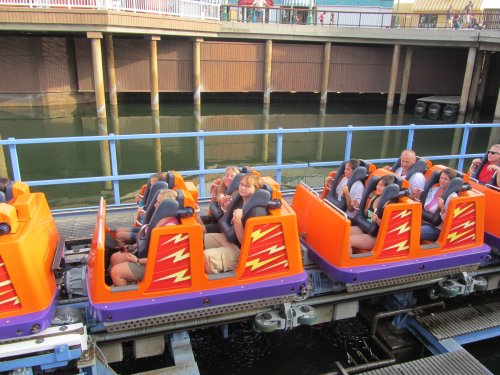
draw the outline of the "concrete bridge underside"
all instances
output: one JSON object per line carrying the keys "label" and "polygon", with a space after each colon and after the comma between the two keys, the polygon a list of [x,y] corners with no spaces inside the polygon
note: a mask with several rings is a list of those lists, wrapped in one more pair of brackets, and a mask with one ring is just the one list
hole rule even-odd
{"label": "concrete bridge underside", "polygon": [[0,7],[0,106],[18,104],[41,105],[82,99],[96,100],[99,109],[106,90],[112,105],[116,100],[116,93],[137,92],[151,92],[152,108],[159,92],[192,92],[195,104],[201,104],[201,92],[262,92],[264,102],[269,102],[273,92],[315,92],[320,94],[321,103],[326,103],[328,92],[379,93],[387,94],[388,111],[394,106],[394,95],[399,92],[404,103],[407,94],[427,94],[458,95],[463,98],[459,109],[463,114],[487,96],[498,96],[500,81],[500,32],[492,30],[448,30],[372,28],[333,28],[310,25],[269,24],[192,20],[175,17],[115,11],[72,9],[32,9]]}

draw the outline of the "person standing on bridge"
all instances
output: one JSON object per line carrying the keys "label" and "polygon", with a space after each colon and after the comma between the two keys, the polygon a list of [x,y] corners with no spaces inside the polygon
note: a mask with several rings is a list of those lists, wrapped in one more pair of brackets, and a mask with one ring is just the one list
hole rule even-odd
{"label": "person standing on bridge", "polygon": [[450,2],[449,8],[448,6],[446,21],[447,19],[447,28],[452,29],[453,29],[453,18],[452,5]]}

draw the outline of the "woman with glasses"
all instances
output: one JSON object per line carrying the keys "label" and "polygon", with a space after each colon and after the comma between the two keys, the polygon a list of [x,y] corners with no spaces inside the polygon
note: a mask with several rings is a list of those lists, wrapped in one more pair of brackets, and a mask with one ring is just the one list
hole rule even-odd
{"label": "woman with glasses", "polygon": [[490,183],[493,178],[494,174],[497,173],[497,177],[495,181],[497,185],[500,182],[498,177],[500,169],[500,144],[494,144],[487,153],[487,160],[481,167],[481,159],[477,158],[473,160],[471,166],[469,170],[469,175],[473,175],[476,174],[478,181],[485,184]]}

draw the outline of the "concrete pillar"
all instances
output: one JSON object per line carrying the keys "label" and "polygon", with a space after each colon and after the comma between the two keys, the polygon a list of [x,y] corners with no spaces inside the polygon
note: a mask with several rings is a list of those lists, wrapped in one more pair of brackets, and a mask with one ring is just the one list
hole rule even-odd
{"label": "concrete pillar", "polygon": [[94,80],[97,114],[98,119],[106,118],[106,110],[105,99],[104,82],[103,75],[102,58],[101,45],[102,33],[98,32],[88,32],[87,36],[91,41],[92,55]]}
{"label": "concrete pillar", "polygon": [[497,96],[497,101],[494,114],[494,118],[493,122],[500,122],[500,89],[499,87],[498,98]]}
{"label": "concrete pillar", "polygon": [[398,75],[399,66],[400,48],[400,44],[394,45],[392,61],[391,68],[390,79],[388,92],[387,105],[386,112],[392,112],[394,101],[395,92]]}
{"label": "concrete pillar", "polygon": [[463,84],[460,101],[459,112],[459,116],[460,114],[464,115],[466,111],[467,105],[471,84],[473,71],[474,69],[474,64],[476,56],[476,48],[470,46],[469,50]]}
{"label": "concrete pillar", "polygon": [[[262,141],[261,156],[262,162],[266,163],[268,162],[269,154],[269,134],[267,133],[262,135]],[[266,130],[269,129],[270,117],[270,104],[265,103],[263,106],[263,112],[262,129]]]}
{"label": "concrete pillar", "polygon": [[483,69],[482,69],[479,87],[476,102],[476,110],[481,110],[481,109],[483,102],[486,87],[488,74],[489,73],[490,59],[491,55],[490,53],[486,53],[484,57]]}
{"label": "concrete pillar", "polygon": [[117,106],[117,90],[115,69],[114,48],[113,38],[112,34],[106,34],[105,36],[106,44],[105,42],[106,52],[107,72],[108,84],[108,88],[109,102],[111,106]]}
{"label": "concrete pillar", "polygon": [[[316,153],[316,160],[318,161],[322,161],[323,157],[324,147],[324,138],[325,132],[318,132],[317,144]],[[326,103],[321,103],[320,106],[319,118],[318,120],[320,129],[325,127],[326,117]]]}
{"label": "concrete pillar", "polygon": [[201,42],[204,40],[200,38],[196,38],[193,43],[193,80],[194,102],[195,106],[201,105]]}
{"label": "concrete pillar", "polygon": [[[156,138],[153,140],[154,144],[155,164],[155,171],[158,173],[162,171],[161,150],[161,140],[160,138]],[[161,134],[160,117],[160,112],[156,110],[152,110],[153,129],[153,133],[157,134]]]}
{"label": "concrete pillar", "polygon": [[272,40],[267,40],[266,43],[265,57],[264,72],[264,104],[270,104],[271,86],[272,61]]}
{"label": "concrete pillar", "polygon": [[472,77],[471,88],[469,94],[468,102],[467,107],[467,112],[471,114],[473,112],[476,102],[478,92],[481,73],[485,52],[481,52],[476,55],[474,64],[474,68]]}
{"label": "concrete pillar", "polygon": [[328,90],[329,74],[330,67],[331,49],[331,42],[326,42],[324,48],[323,68],[322,75],[321,96],[320,100],[320,104],[326,105],[327,101]]}
{"label": "concrete pillar", "polygon": [[158,73],[157,45],[157,41],[162,39],[158,36],[147,36],[150,41],[150,78],[151,100],[151,108],[153,112],[159,111],[159,96]]}
{"label": "concrete pillar", "polygon": [[401,89],[399,105],[403,107],[406,103],[408,89],[410,74],[411,76],[411,66],[412,62],[413,48],[409,46],[407,47],[406,48],[406,53],[403,73]]}

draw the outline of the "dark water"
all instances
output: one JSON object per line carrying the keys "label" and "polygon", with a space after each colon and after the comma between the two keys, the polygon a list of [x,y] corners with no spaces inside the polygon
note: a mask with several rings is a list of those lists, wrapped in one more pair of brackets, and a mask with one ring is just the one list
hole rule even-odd
{"label": "dark water", "polygon": [[[0,134],[3,140],[10,137],[18,138],[88,136],[112,133],[125,134],[230,130],[321,127],[328,126],[401,124],[426,124],[430,121],[413,117],[413,106],[409,103],[407,112],[385,116],[385,97],[361,96],[333,98],[324,112],[317,103],[297,100],[265,107],[258,103],[206,103],[197,113],[191,103],[161,103],[160,118],[153,118],[148,103],[122,103],[114,114],[108,106],[107,122],[98,123],[95,116],[95,105],[89,105],[72,108],[24,109],[0,109]],[[107,149],[97,142],[41,145],[23,145],[17,147],[23,181],[103,176],[109,173],[109,158],[103,150]],[[120,174],[152,173],[158,170],[198,170],[197,147],[195,138],[164,139],[157,143],[153,140],[123,141],[118,142],[118,162]],[[275,165],[276,136],[240,136],[207,138],[205,149],[206,168],[220,168],[228,164],[249,165]],[[284,137],[283,163],[303,163],[344,159],[345,138],[343,134],[328,133],[323,135],[317,134],[289,134]],[[96,205],[99,196],[111,197],[110,186],[103,183],[86,183],[36,187],[31,190],[45,192],[53,208]],[[365,132],[353,135],[352,157],[366,158],[395,157],[406,147],[407,132]],[[441,129],[432,131],[416,132],[413,148],[421,155],[444,154],[458,152],[453,143],[454,129]],[[281,178],[285,188],[293,188],[300,178],[313,186],[320,186],[330,167],[284,170]],[[480,129],[471,131],[468,152],[482,152],[488,145],[489,130]],[[120,194],[123,202],[131,201],[134,192],[143,181],[120,181]],[[11,176],[9,150],[3,147],[8,171]],[[273,170],[265,173],[273,176]]]}

